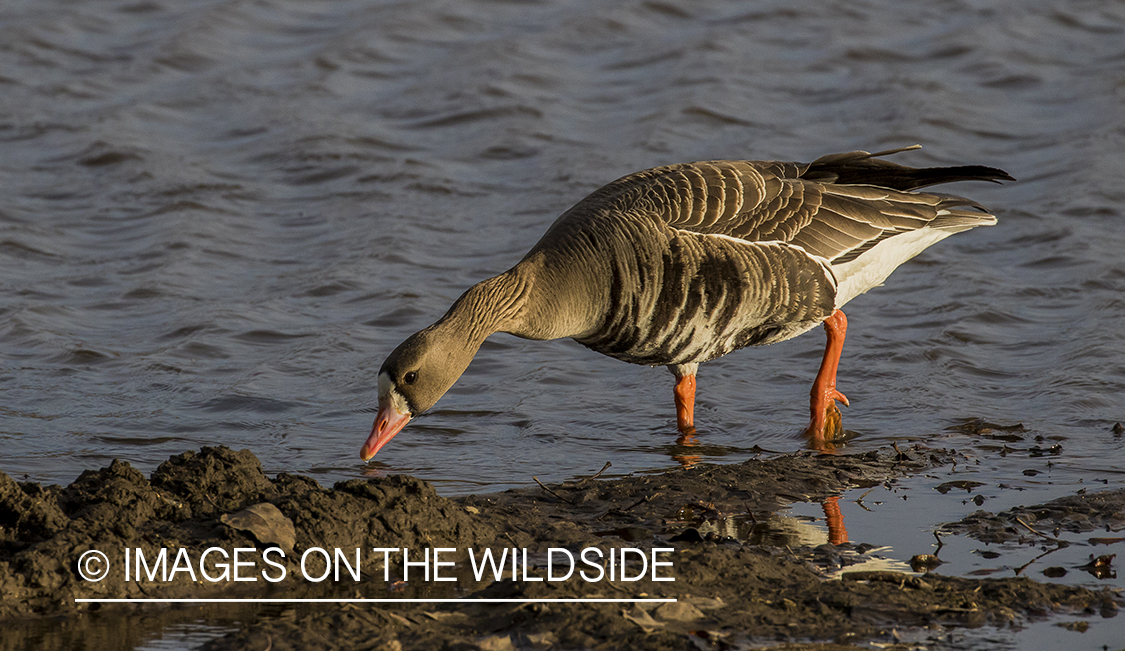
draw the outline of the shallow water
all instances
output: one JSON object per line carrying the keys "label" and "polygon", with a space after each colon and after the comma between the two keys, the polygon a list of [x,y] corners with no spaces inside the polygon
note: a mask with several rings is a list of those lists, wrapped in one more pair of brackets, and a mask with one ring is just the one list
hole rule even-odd
{"label": "shallow water", "polygon": [[[590,2],[586,0],[410,2],[240,0],[60,2],[9,2],[0,11],[0,469],[18,478],[62,484],[120,457],[149,472],[170,455],[207,444],[254,449],[267,471],[309,474],[324,483],[371,473],[409,473],[434,482],[446,495],[490,490],[593,473],[612,459],[611,475],[676,467],[685,456],[720,462],[742,461],[754,447],[796,451],[824,338],[819,331],[770,347],[740,351],[704,366],[699,376],[698,447],[677,448],[668,371],[621,364],[567,341],[531,342],[497,334],[433,413],[412,423],[366,467],[357,457],[374,415],[375,374],[385,355],[406,336],[435,320],[468,285],[513,265],[561,212],[606,181],[656,164],[718,158],[809,160],[828,152],[924,145],[895,159],[910,165],[974,163],[1004,167],[1019,183],[949,185],[993,208],[1001,223],[946,240],[900,269],[880,288],[849,303],[850,330],[839,377],[855,451],[905,440],[972,449],[989,483],[1020,482],[1030,504],[1103,480],[1109,489],[1125,485],[1124,440],[1110,429],[1125,418],[1125,226],[1120,207],[1125,201],[1125,4],[947,0],[904,11],[894,2]],[[1000,454],[945,430],[971,417],[1026,425],[1032,437],[1064,437],[1049,480],[998,470]]]}

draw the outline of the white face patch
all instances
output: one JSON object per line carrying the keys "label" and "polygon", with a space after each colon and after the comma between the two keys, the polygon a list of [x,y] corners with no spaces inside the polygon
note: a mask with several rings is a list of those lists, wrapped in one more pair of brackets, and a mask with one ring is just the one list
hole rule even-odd
{"label": "white face patch", "polygon": [[383,372],[378,375],[377,394],[380,404],[388,403],[398,414],[409,414],[410,411],[405,399],[397,390],[394,383],[387,372]]}

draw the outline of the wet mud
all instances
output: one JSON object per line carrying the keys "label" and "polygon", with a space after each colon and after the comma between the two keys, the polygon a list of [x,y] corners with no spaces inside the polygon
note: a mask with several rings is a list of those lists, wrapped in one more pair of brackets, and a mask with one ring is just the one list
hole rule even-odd
{"label": "wet mud", "polygon": [[1084,490],[1073,496],[1067,496],[1038,505],[1017,507],[996,514],[980,510],[956,522],[943,525],[940,529],[952,533],[966,535],[986,543],[1008,543],[1039,544],[1046,540],[1056,540],[1061,532],[1079,534],[1102,530],[1110,533],[1104,536],[1095,536],[1090,539],[1097,541],[1125,541],[1125,536],[1111,534],[1125,531],[1125,489],[1095,492]]}
{"label": "wet mud", "polygon": [[[406,476],[344,481],[326,489],[307,477],[283,474],[268,479],[252,452],[209,447],[170,458],[148,478],[125,462],[85,473],[67,488],[20,482],[0,473],[0,619],[6,622],[0,649],[63,647],[130,648],[178,622],[207,622],[231,631],[205,644],[210,650],[241,649],[734,649],[772,642],[783,649],[841,649],[875,641],[894,642],[901,631],[1013,624],[1052,614],[1113,618],[1122,602],[1118,594],[1015,577],[976,579],[883,570],[839,571],[868,558],[876,544],[849,543],[834,500],[847,488],[874,486],[952,462],[952,452],[917,447],[850,455],[797,454],[611,480],[596,478],[447,500],[425,482]],[[940,529],[979,538],[1045,544],[1054,527],[1118,531],[1125,522],[1125,491],[1081,494],[999,515],[980,512]],[[488,603],[187,604],[175,605],[75,603],[90,598],[238,598],[384,598],[508,600]],[[815,544],[777,523],[776,510],[797,501],[820,502],[829,525],[829,544]],[[93,548],[106,552],[111,569],[98,581],[83,579],[81,555]],[[637,603],[521,603],[521,599],[602,599],[668,598],[676,601]],[[505,562],[479,573],[474,565],[486,548]],[[434,549],[446,550],[442,566],[421,562]],[[572,565],[556,560],[593,558],[559,581]],[[314,552],[342,549],[344,565]],[[241,578],[228,555],[244,549]],[[619,564],[627,549],[631,569]],[[123,571],[129,552],[131,577]]]}

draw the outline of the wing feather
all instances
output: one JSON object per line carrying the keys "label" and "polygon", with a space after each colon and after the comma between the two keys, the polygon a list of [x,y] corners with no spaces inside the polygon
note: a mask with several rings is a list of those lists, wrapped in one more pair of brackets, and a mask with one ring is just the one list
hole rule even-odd
{"label": "wing feather", "polygon": [[876,156],[902,150],[878,153],[854,152],[826,156],[810,164],[743,161],[710,161],[655,168],[627,176],[597,191],[574,209],[607,209],[644,219],[655,219],[674,229],[703,236],[719,235],[751,242],[780,242],[802,247],[807,253],[834,264],[850,261],[886,238],[928,227],[956,231],[996,222],[994,217],[972,201],[948,195],[919,192],[912,188],[955,180],[985,180],[1010,179],[1006,172],[981,166],[917,169],[876,160]]}

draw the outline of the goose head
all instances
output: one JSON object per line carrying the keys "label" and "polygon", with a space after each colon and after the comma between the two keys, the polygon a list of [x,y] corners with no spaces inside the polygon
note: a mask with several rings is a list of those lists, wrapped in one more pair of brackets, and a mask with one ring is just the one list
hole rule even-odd
{"label": "goose head", "polygon": [[466,345],[466,341],[450,328],[442,328],[440,322],[409,337],[390,354],[380,369],[378,376],[378,412],[371,432],[360,452],[361,460],[369,460],[400,431],[413,417],[430,409],[460,377],[471,361],[479,346]]}

